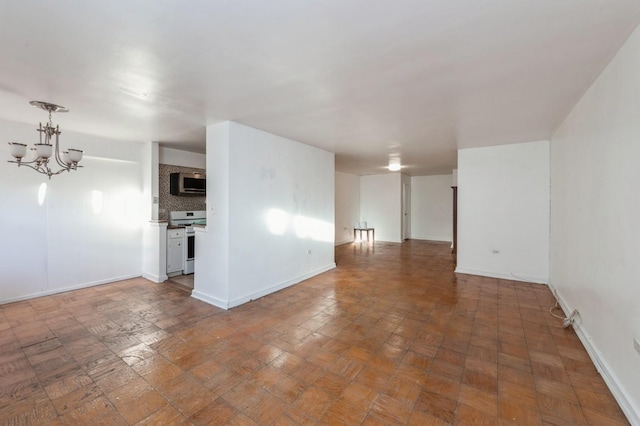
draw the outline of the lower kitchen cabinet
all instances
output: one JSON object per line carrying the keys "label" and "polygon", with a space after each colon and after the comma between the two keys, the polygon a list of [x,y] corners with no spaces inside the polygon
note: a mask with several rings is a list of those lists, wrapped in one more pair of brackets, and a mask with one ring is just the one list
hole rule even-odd
{"label": "lower kitchen cabinet", "polygon": [[184,239],[185,231],[182,227],[181,229],[169,229],[167,237],[167,274],[182,271],[184,266]]}

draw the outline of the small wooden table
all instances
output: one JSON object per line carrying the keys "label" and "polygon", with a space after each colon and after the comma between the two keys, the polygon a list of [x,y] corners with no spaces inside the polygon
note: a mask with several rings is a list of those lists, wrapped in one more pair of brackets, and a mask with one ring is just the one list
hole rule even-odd
{"label": "small wooden table", "polygon": [[362,241],[362,232],[364,231],[366,232],[367,242],[369,242],[369,231],[371,231],[372,235],[371,241],[375,241],[375,232],[374,228],[354,228],[354,243],[356,240],[356,232],[359,232],[360,241]]}

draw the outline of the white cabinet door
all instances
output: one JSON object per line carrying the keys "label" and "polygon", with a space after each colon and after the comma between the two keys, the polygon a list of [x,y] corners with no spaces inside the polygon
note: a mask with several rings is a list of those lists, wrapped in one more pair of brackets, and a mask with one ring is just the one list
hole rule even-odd
{"label": "white cabinet door", "polygon": [[184,229],[168,229],[167,248],[167,273],[182,271],[184,267]]}

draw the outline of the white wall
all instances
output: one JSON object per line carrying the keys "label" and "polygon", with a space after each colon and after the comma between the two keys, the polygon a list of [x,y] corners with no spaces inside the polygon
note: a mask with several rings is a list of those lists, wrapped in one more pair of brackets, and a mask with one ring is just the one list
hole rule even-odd
{"label": "white wall", "polygon": [[360,176],[336,171],[335,176],[335,244],[338,245],[353,241],[353,230],[355,223],[360,222]]}
{"label": "white wall", "polygon": [[146,142],[143,146],[142,165],[143,193],[145,208],[145,218],[156,221],[158,220],[159,206],[159,144],[156,142]]}
{"label": "white wall", "polygon": [[640,201],[638,186],[640,182],[640,59],[640,32],[637,28],[613,60],[567,117],[551,140],[551,239],[550,282],[567,311],[578,309],[580,316],[575,327],[632,424],[640,424],[640,355],[634,351],[633,339],[640,339]]}
{"label": "white wall", "polygon": [[453,227],[453,211],[452,174],[446,175],[424,176],[416,176],[411,178],[411,236],[415,239],[443,241],[452,241]]}
{"label": "white wall", "polygon": [[549,141],[541,141],[518,144],[458,150],[458,229],[457,272],[510,279],[544,283],[548,282],[549,240]]}
{"label": "white wall", "polygon": [[206,195],[207,213],[207,229],[196,228],[195,244],[194,279],[194,288],[192,296],[223,308],[229,308],[229,251],[230,237],[229,218],[231,214],[229,204],[229,193],[231,176],[230,151],[230,131],[231,123],[227,121],[208,126],[206,131],[207,157],[207,191]]}
{"label": "white wall", "polygon": [[143,225],[142,234],[142,276],[156,283],[165,281],[168,277],[166,273],[166,223],[158,223],[159,192],[158,187],[158,160],[159,146],[157,142],[145,142],[143,146],[142,171],[143,187],[143,218],[147,220]]}
{"label": "white wall", "polygon": [[159,147],[159,163],[163,164],[179,166],[206,169],[206,155],[204,154],[163,147]]}
{"label": "white wall", "polygon": [[[204,235],[204,239],[196,248],[197,253],[194,296],[222,307],[232,307],[288,286],[334,267],[334,154],[258,130],[232,122],[225,122],[207,127],[207,169],[214,172],[208,174],[207,205],[209,209],[206,233],[202,232],[196,236],[196,241]],[[213,271],[217,265],[223,272]]]}
{"label": "white wall", "polygon": [[[61,136],[62,148],[75,147],[85,150],[84,169],[56,176],[50,180],[30,169],[3,162],[0,168],[0,221],[3,231],[3,237],[0,243],[2,285],[0,289],[0,303],[29,298],[141,275],[142,257],[142,225],[149,213],[149,205],[143,205],[142,144],[122,142],[66,131]],[[33,126],[0,120],[0,132],[7,139],[30,144],[37,138]],[[8,145],[3,142],[0,146],[0,158],[9,159]],[[41,206],[38,202],[38,192],[43,183],[48,187]]]}
{"label": "white wall", "polygon": [[368,226],[375,228],[375,237],[377,241],[398,242],[402,242],[401,199],[401,185],[402,179],[400,173],[393,173],[389,174],[362,176],[360,180],[360,215],[362,221],[366,221]]}

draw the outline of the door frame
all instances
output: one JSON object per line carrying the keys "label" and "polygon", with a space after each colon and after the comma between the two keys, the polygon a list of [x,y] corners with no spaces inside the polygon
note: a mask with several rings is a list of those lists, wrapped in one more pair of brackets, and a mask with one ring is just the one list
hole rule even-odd
{"label": "door frame", "polygon": [[401,240],[404,241],[410,239],[410,217],[411,213],[410,208],[410,184],[403,181],[402,186],[402,208],[401,212],[402,218],[402,236]]}

